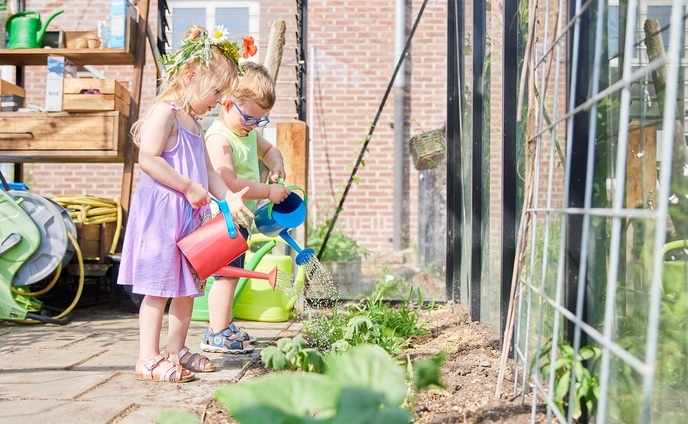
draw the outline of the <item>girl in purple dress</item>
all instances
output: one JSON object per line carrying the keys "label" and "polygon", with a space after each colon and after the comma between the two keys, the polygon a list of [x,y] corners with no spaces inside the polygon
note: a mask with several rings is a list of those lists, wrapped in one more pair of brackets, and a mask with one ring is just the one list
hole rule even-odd
{"label": "girl in purple dress", "polygon": [[[174,382],[193,381],[196,372],[212,372],[216,368],[205,356],[191,352],[185,345],[193,309],[193,298],[203,294],[205,282],[200,280],[181,253],[176,243],[210,218],[211,195],[227,201],[235,221],[245,224],[254,216],[243,204],[242,197],[247,188],[235,193],[230,190],[212,167],[204,145],[202,127],[196,122],[198,117],[212,110],[232,88],[236,81],[238,56],[224,48],[228,41],[217,37],[219,32],[209,33],[200,27],[191,27],[179,49],[162,59],[168,67],[160,92],[140,120],[131,127],[134,141],[139,147],[140,182],[131,202],[117,284],[132,285],[132,292],[144,295],[139,312],[140,349],[135,368],[136,378],[143,380]],[[171,297],[166,350],[160,351],[160,341],[164,312]]]}

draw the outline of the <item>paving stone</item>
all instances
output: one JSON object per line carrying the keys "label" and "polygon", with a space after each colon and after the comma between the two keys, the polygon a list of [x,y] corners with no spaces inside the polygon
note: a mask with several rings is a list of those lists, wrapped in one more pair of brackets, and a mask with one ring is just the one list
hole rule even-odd
{"label": "paving stone", "polygon": [[111,378],[113,374],[108,372],[94,371],[87,372],[57,371],[39,368],[31,370],[23,370],[3,371],[0,375],[0,399],[13,399],[34,398],[60,400],[68,400],[73,399],[99,385]]}
{"label": "paving stone", "polygon": [[[0,358],[0,422],[44,423],[49,422],[72,422],[76,423],[103,422],[133,423],[154,422],[159,420],[164,409],[187,410],[199,416],[219,387],[252,378],[255,374],[245,371],[250,362],[260,360],[260,350],[276,339],[287,329],[291,333],[300,331],[300,325],[289,322],[269,323],[236,320],[236,324],[258,338],[255,351],[250,354],[238,355],[214,353],[204,353],[218,367],[214,373],[197,373],[196,381],[180,384],[161,383],[135,380],[134,371],[139,343],[138,318],[136,314],[114,310],[106,306],[73,310],[71,322],[64,325],[42,324],[28,325],[0,320]],[[200,352],[199,345],[208,323],[191,321],[187,343],[193,352]],[[165,346],[167,319],[165,314],[160,347]]]}
{"label": "paving stone", "polygon": [[51,422],[58,423],[62,422],[85,423],[101,423],[112,422],[111,420],[127,408],[128,403],[76,401],[66,401],[39,399],[22,399],[15,400],[0,401],[0,422],[30,424],[45,424]]}

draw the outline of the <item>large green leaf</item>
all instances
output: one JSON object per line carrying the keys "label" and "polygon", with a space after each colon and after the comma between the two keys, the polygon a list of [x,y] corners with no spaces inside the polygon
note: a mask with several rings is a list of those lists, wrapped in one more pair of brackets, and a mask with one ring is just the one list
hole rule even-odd
{"label": "large green leaf", "polygon": [[337,413],[333,420],[333,424],[405,424],[410,423],[411,413],[395,405],[389,405],[385,406],[386,400],[383,394],[364,388],[346,388],[342,390],[337,409]]}
{"label": "large green leaf", "polygon": [[364,423],[399,424],[409,422],[409,413],[399,407],[406,398],[405,372],[381,347],[374,345],[359,345],[341,354],[329,357],[327,374],[296,372],[271,373],[244,383],[232,384],[218,389],[215,394],[216,399],[226,406],[234,418],[242,424],[282,423],[297,424],[322,423]]}
{"label": "large green leaf", "polygon": [[[325,416],[333,414],[336,407],[337,398],[340,389],[331,383],[328,377],[320,374],[308,373],[271,373],[264,376],[242,383],[232,384],[219,388],[215,394],[216,399],[228,408],[232,416],[242,423],[285,422],[280,420],[257,421],[249,418],[256,415],[256,408],[274,409],[281,412],[283,416],[301,416],[306,417],[317,411]],[[245,415],[250,419],[242,419]]]}
{"label": "large green leaf", "polygon": [[365,387],[383,394],[390,403],[396,405],[401,405],[406,396],[405,377],[403,368],[396,363],[385,350],[376,345],[364,344],[350,349],[341,355],[336,355],[329,358],[327,374],[331,376],[332,382],[342,387]]}

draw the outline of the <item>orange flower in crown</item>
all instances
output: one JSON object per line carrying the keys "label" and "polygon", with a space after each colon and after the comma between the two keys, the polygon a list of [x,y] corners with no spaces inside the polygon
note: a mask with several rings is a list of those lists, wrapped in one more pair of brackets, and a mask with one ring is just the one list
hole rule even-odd
{"label": "orange flower in crown", "polygon": [[255,55],[257,51],[257,47],[254,44],[254,38],[251,36],[243,36],[242,53],[242,57],[246,59]]}

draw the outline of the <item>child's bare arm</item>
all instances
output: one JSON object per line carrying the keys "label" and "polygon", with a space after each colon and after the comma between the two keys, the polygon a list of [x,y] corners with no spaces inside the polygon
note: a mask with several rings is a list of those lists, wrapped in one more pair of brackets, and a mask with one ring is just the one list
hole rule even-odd
{"label": "child's bare arm", "polygon": [[207,192],[201,184],[192,180],[176,171],[161,155],[171,138],[177,139],[171,135],[175,125],[174,113],[167,104],[161,103],[155,106],[149,118],[142,127],[142,136],[139,153],[139,164],[140,168],[158,182],[184,194],[194,209],[208,204],[211,200]]}
{"label": "child's bare arm", "polygon": [[279,178],[286,179],[286,174],[283,157],[279,149],[261,135],[257,133],[257,146],[259,159],[263,161],[270,171],[268,179],[273,182],[277,182]]}

